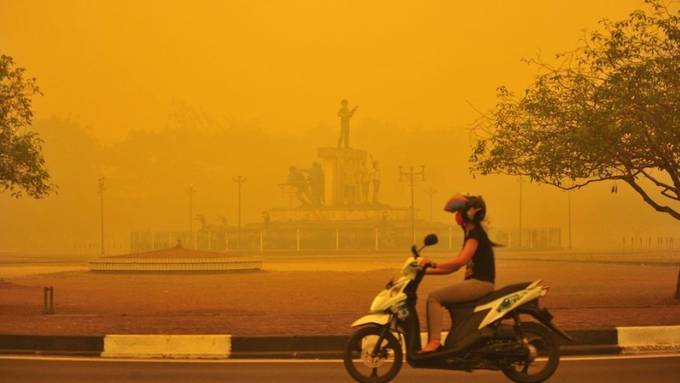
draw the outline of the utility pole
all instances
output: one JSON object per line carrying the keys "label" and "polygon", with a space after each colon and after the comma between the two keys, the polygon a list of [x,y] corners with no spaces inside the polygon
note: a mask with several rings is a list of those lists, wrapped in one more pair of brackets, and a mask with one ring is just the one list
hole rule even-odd
{"label": "utility pole", "polygon": [[571,191],[567,191],[568,203],[568,249],[572,251],[572,216],[571,195]]}
{"label": "utility pole", "polygon": [[193,184],[190,184],[188,189],[189,199],[189,231],[190,233],[189,248],[194,248],[194,244],[193,223],[193,195],[195,191]]}
{"label": "utility pole", "polygon": [[100,197],[100,216],[101,244],[100,253],[102,256],[105,254],[104,235],[104,201],[103,197],[105,188],[105,178],[101,177],[98,181],[98,189]]}
{"label": "utility pole", "polygon": [[436,190],[432,187],[428,187],[425,191],[429,196],[429,200],[430,204],[429,208],[430,212],[430,222],[433,222],[433,195],[436,194],[437,190]]}
{"label": "utility pole", "polygon": [[242,217],[242,205],[241,201],[242,201],[241,195],[242,189],[242,185],[246,180],[246,178],[239,176],[233,178],[233,182],[237,183],[238,193],[238,215],[237,238],[237,248],[240,248],[241,233]]}
{"label": "utility pole", "polygon": [[518,248],[522,248],[523,247],[522,236],[523,227],[522,226],[522,186],[523,182],[521,174],[519,177],[519,238],[518,236],[519,241]]}
{"label": "utility pole", "polygon": [[407,177],[410,185],[411,197],[411,225],[412,239],[414,244],[416,242],[415,225],[415,183],[416,177],[420,177],[421,182],[425,180],[424,173],[424,165],[421,165],[421,171],[415,171],[413,166],[410,167],[408,171],[404,171],[401,166],[399,167],[400,173],[400,181],[402,181],[403,177]]}

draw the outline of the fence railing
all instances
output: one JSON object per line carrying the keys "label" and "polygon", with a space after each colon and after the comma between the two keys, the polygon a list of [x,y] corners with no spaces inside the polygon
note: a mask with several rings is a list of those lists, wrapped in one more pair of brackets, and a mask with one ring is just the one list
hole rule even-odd
{"label": "fence railing", "polygon": [[[234,250],[259,251],[291,251],[295,252],[316,250],[325,251],[357,250],[372,251],[399,250],[408,249],[413,243],[410,227],[307,227],[287,227],[271,229],[212,232],[208,231],[198,231],[192,236],[187,232],[136,232],[131,234],[131,247],[133,251],[147,251],[171,247],[180,243],[186,247],[200,250],[222,252]],[[525,230],[522,249],[550,250],[561,248],[561,238],[559,229],[548,229]],[[433,227],[424,227],[416,230],[416,242],[420,242],[426,234],[435,233],[441,239],[437,249],[451,249],[462,245],[462,231],[449,226],[440,225]],[[507,248],[518,248],[520,243],[517,239],[517,233],[499,230],[493,233],[495,241],[501,243]]]}

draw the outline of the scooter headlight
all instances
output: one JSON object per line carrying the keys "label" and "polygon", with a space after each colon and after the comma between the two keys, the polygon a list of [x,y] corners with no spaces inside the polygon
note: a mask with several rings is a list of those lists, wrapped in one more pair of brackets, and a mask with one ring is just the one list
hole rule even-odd
{"label": "scooter headlight", "polygon": [[399,306],[395,305],[390,308],[390,311],[397,316],[398,319],[403,321],[404,320],[408,317],[410,313],[408,308],[407,307],[403,305]]}

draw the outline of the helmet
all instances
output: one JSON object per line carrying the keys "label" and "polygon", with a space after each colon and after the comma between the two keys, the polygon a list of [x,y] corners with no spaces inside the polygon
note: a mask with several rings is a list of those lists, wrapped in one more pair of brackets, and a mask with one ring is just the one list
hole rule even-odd
{"label": "helmet", "polygon": [[453,213],[464,210],[464,208],[467,202],[467,198],[460,194],[456,194],[449,199],[446,203],[443,210],[448,212]]}
{"label": "helmet", "polygon": [[[456,194],[450,198],[444,206],[444,210],[451,213],[461,212],[464,221],[471,221],[478,223],[484,220],[486,213],[486,204],[481,196],[477,196]],[[478,209],[473,218],[468,217],[466,213],[471,208]]]}

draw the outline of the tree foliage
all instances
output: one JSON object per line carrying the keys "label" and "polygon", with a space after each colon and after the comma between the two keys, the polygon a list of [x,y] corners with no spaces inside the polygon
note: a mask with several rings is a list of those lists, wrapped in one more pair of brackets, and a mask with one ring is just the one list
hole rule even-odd
{"label": "tree foliage", "polygon": [[629,185],[653,208],[680,220],[680,211],[677,207],[680,200],[680,45],[679,12],[673,12],[656,0],[647,0],[645,9],[632,12],[626,19],[619,21],[601,20],[600,30],[587,35],[577,50],[557,56],[558,65],[549,65],[539,59],[529,61],[541,68],[532,85],[518,98],[502,86],[498,91],[498,102],[494,111],[477,126],[479,136],[470,159],[473,173],[484,174],[495,173],[526,176],[534,181],[553,185],[566,190],[576,189],[593,182],[609,180],[619,180]]}
{"label": "tree foliage", "polygon": [[0,55],[0,192],[8,192],[15,197],[19,197],[24,193],[36,198],[41,198],[47,195],[55,187],[49,183],[49,177],[41,151],[42,141],[36,132],[26,130],[31,126],[33,117],[32,106],[32,96],[41,93],[34,78],[25,78],[25,68],[18,67],[10,56]]}

